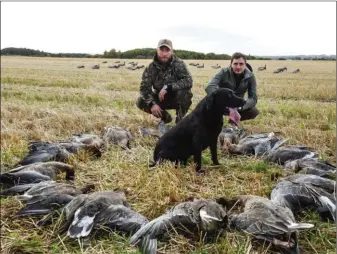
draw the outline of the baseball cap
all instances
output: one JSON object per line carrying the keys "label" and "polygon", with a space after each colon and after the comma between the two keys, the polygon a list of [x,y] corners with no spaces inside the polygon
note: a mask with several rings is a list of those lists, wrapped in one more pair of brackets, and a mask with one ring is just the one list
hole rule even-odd
{"label": "baseball cap", "polygon": [[163,46],[165,46],[169,48],[171,51],[173,47],[172,45],[172,41],[167,39],[161,39],[158,43],[157,49],[158,48],[159,48]]}

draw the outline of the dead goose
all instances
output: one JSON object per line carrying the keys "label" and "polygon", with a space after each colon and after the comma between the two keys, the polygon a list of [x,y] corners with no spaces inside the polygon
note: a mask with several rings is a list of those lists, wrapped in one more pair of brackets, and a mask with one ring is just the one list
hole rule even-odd
{"label": "dead goose", "polygon": [[191,230],[200,229],[208,233],[213,233],[226,227],[227,225],[227,215],[225,209],[213,199],[197,199],[181,203],[169,209],[166,213],[151,221],[141,228],[131,237],[130,242],[133,245],[139,245],[142,252],[148,254],[157,252],[157,239],[163,236],[170,231],[170,229],[186,231],[186,228]]}
{"label": "dead goose", "polygon": [[43,183],[38,184],[27,191],[22,195],[17,197],[17,199],[23,201],[26,205],[17,214],[21,216],[30,215],[34,215],[49,214],[63,207],[68,203],[75,197],[79,195],[88,193],[96,187],[91,184],[87,185],[83,188],[79,189],[72,185],[62,183],[50,182],[49,184]]}
{"label": "dead goose", "polygon": [[329,193],[333,193],[335,190],[336,186],[336,182],[337,181],[328,179],[314,175],[306,174],[295,174],[282,178],[282,179],[290,181],[294,183],[302,183],[309,184],[313,186],[318,187],[323,189]]}
{"label": "dead goose", "polygon": [[219,137],[220,147],[223,148],[227,148],[232,144],[238,144],[240,139],[245,135],[245,131],[242,129],[238,129],[231,127],[223,127],[222,131],[220,133],[218,139]]}
{"label": "dead goose", "polygon": [[110,230],[121,232],[129,234],[133,234],[139,230],[143,226],[148,223],[148,219],[139,213],[124,205],[118,205],[112,204],[105,210],[101,211],[95,219],[95,226],[97,229],[102,228],[106,228]]}
{"label": "dead goose", "polygon": [[[26,191],[30,189],[36,185],[36,183],[32,183],[28,184],[16,185],[6,189],[0,191],[0,197],[6,197],[15,195],[22,194]],[[39,183],[42,183],[49,182],[47,181],[43,181]],[[50,182],[55,182],[53,181],[49,181]]]}
{"label": "dead goose", "polygon": [[107,145],[110,144],[117,145],[125,149],[130,149],[131,147],[130,143],[132,138],[132,136],[129,130],[123,128],[118,126],[105,126],[104,129],[103,139],[106,143]]}
{"label": "dead goose", "polygon": [[42,195],[48,195],[46,196],[53,194],[53,193],[66,194],[73,196],[77,196],[81,194],[85,194],[89,192],[95,188],[94,184],[89,184],[82,188],[81,189],[77,188],[73,185],[64,183],[59,183],[54,181],[50,181],[48,182],[41,182],[33,186],[26,191],[25,191],[23,195],[21,195],[17,196],[17,199],[22,200],[28,200],[35,196]]}
{"label": "dead goose", "polygon": [[293,214],[290,209],[277,205],[267,198],[251,195],[244,195],[237,198],[239,205],[244,207],[243,213],[233,215],[229,216],[230,221],[230,225],[232,228],[252,234],[254,238],[261,241],[270,243],[276,247],[276,248],[293,251],[299,254],[299,249],[297,241],[298,234],[297,229],[308,229],[313,227],[314,225],[306,223],[298,223],[296,222]]}
{"label": "dead goose", "polygon": [[330,218],[331,219],[336,220],[336,199],[334,195],[330,193],[324,188],[318,187],[321,186],[327,187],[331,183],[324,181],[329,179],[322,178],[314,175],[315,180],[311,179],[302,177],[303,176],[310,176],[308,175],[301,175],[296,179],[295,177],[291,178],[285,178],[280,181],[271,192],[271,200],[275,203],[284,207],[288,207],[290,209],[295,213],[297,213],[305,209],[314,210],[318,212],[322,219]]}
{"label": "dead goose", "polygon": [[75,176],[74,171],[74,167],[68,164],[63,163],[54,161],[50,162],[39,162],[19,167],[15,168],[4,173],[0,175],[0,183],[1,183],[7,186],[11,186],[23,184],[36,183],[41,181],[56,180],[57,175],[62,172],[66,172],[66,180],[74,180]]}
{"label": "dead goose", "polygon": [[280,147],[283,144],[289,140],[280,138],[277,137],[274,132],[270,132],[272,133],[265,133],[251,135],[247,136],[240,140],[238,144],[231,144],[229,147],[229,153],[234,154],[242,154],[260,156],[266,155]]}
{"label": "dead goose", "polygon": [[48,176],[53,180],[55,180],[58,174],[65,172],[66,174],[65,180],[74,180],[75,176],[74,167],[71,165],[65,163],[54,161],[50,161],[48,162],[39,162],[15,168],[7,172],[13,173],[11,172],[15,172],[32,171],[38,172],[44,175]]}
{"label": "dead goose", "polygon": [[7,187],[12,187],[16,185],[29,184],[34,183],[38,183],[42,181],[48,181],[53,180],[48,176],[47,176],[35,171],[17,171],[19,172],[8,173],[6,172],[0,175],[0,183],[6,186]]}
{"label": "dead goose", "polygon": [[288,169],[293,170],[297,173],[304,174],[310,174],[317,175],[322,177],[326,177],[333,176],[333,178],[335,178],[336,170],[336,166],[333,165],[326,161],[319,160],[317,159],[307,158],[305,159],[299,159],[291,161],[287,161],[284,166],[284,169]]}
{"label": "dead goose", "polygon": [[[110,223],[113,224],[115,214],[110,214],[106,222],[104,218],[109,210],[111,212],[115,210],[111,206],[124,206],[127,208],[131,208],[127,202],[124,192],[106,191],[101,192],[97,192],[90,194],[85,194],[77,196],[69,203],[64,207],[65,216],[68,224],[69,225],[67,235],[71,238],[76,238],[85,237],[89,235],[95,225],[97,227],[99,222],[109,223],[109,218],[111,219]],[[116,213],[120,212],[120,214],[123,214],[122,209],[116,209]],[[132,213],[128,213],[125,208],[124,210],[127,215]],[[123,220],[116,220],[116,216],[115,220],[121,222]]]}
{"label": "dead goose", "polygon": [[72,154],[76,154],[83,150],[93,153],[95,156],[99,157],[103,154],[97,146],[102,142],[95,137],[88,137],[82,138],[86,144],[81,141],[81,137],[77,137],[73,134],[72,140],[76,139],[78,141],[65,140],[61,140],[57,142],[46,142],[42,141],[40,142],[29,142],[29,153],[16,165],[26,165],[38,162],[57,161],[61,162],[65,162]]}
{"label": "dead goose", "polygon": [[154,136],[159,138],[166,132],[170,129],[163,121],[160,121],[158,125],[158,130],[150,128],[138,127],[138,129],[139,133],[143,136],[148,136],[146,135]]}
{"label": "dead goose", "polygon": [[98,148],[104,147],[105,143],[104,142],[98,135],[85,133],[82,133],[78,134],[73,134],[70,140],[70,141],[82,143],[86,145],[89,145],[94,146]]}
{"label": "dead goose", "polygon": [[298,159],[314,158],[318,158],[318,154],[315,152],[310,151],[308,147],[302,146],[297,146],[293,145],[295,146],[284,146],[277,149],[268,154],[265,159],[266,161],[281,164],[279,165],[283,165],[288,161],[292,161]]}
{"label": "dead goose", "polygon": [[56,161],[65,162],[67,158],[71,155],[65,148],[56,143],[46,142],[40,141],[42,142],[30,142],[28,148],[29,149],[28,154],[16,165],[27,165],[39,162]]}
{"label": "dead goose", "polygon": [[153,136],[159,138],[164,134],[158,130],[153,129],[149,128],[139,127],[138,129],[140,134],[143,136],[148,136],[146,135]]}

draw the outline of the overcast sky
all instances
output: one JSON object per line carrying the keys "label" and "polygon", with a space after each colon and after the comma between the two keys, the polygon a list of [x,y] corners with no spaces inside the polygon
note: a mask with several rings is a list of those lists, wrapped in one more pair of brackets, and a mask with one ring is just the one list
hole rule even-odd
{"label": "overcast sky", "polygon": [[236,3],[228,2],[197,3],[187,2],[183,3],[173,2],[152,3],[148,2],[138,3],[96,2],[63,2],[51,3],[41,2],[19,3],[1,2],[1,48],[12,47],[24,47],[54,53],[80,53],[101,54],[106,50],[114,49],[123,51],[135,48],[150,47],[155,48],[160,38],[168,38],[172,40],[174,48],[210,53],[210,52],[231,54],[236,51],[240,51],[246,54],[266,56],[271,55],[313,54],[336,54],[336,2],[315,3],[311,2],[293,3],[288,2],[276,3],[257,2],[253,3],[241,2]]}

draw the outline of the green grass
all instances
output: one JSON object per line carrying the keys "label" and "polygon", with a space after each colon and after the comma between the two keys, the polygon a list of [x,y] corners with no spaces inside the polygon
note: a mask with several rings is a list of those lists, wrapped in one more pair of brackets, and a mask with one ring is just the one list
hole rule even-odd
{"label": "green grass", "polygon": [[[268,164],[258,159],[244,156],[231,156],[219,151],[219,160],[222,166],[212,167],[209,150],[204,151],[202,161],[208,171],[204,177],[195,176],[193,158],[185,168],[174,169],[173,163],[165,163],[157,168],[149,170],[148,166],[156,139],[151,137],[141,137],[136,130],[139,125],[156,128],[157,120],[137,108],[135,104],[138,94],[142,70],[130,71],[122,67],[116,71],[106,67],[111,63],[101,64],[101,70],[93,70],[89,67],[103,59],[71,59],[16,57],[2,56],[1,61],[2,74],[1,81],[2,96],[1,119],[1,158],[2,170],[11,167],[25,156],[28,142],[32,140],[53,141],[70,137],[74,133],[88,132],[100,135],[106,125],[117,125],[130,129],[133,136],[131,151],[125,151],[112,146],[99,160],[80,155],[70,162],[77,168],[75,186],[82,186],[88,183],[95,183],[97,191],[130,188],[127,198],[133,208],[151,219],[160,215],[173,205],[191,196],[210,198],[222,196],[230,198],[240,194],[253,194],[268,197],[276,182],[273,176],[277,174],[284,175],[289,174],[276,166]],[[253,133],[269,131],[281,131],[283,136],[290,138],[288,144],[300,144],[309,146],[319,152],[321,157],[335,163],[336,139],[336,75],[334,62],[306,61],[249,61],[254,69],[267,63],[267,71],[255,72],[257,77],[260,115],[254,120],[242,122],[243,127]],[[52,225],[41,227],[36,226],[37,217],[17,217],[16,213],[22,205],[12,197],[1,200],[1,253],[138,253],[136,249],[127,244],[128,237],[111,232],[106,232],[89,240],[78,242],[68,238],[59,232],[62,222],[62,218],[56,218]],[[159,246],[159,253],[246,253],[271,253],[269,246],[251,246],[250,236],[243,233],[231,231],[220,237],[212,244],[205,244],[200,241],[194,241],[173,234],[168,242],[162,242]],[[334,223],[321,221],[315,212],[306,212],[297,218],[298,221],[316,224],[314,229],[300,232],[299,243],[303,253],[335,253],[336,239],[336,228]],[[228,65],[229,61],[205,61],[205,69],[199,69],[189,66],[194,81],[192,110],[205,94],[204,89],[207,83],[217,71],[209,67],[215,64]],[[289,71],[275,75],[272,71],[281,66],[287,66]],[[78,64],[84,64],[86,69],[76,69]],[[298,68],[302,71],[293,75],[291,71]],[[140,60],[140,64],[147,64],[149,60]]]}

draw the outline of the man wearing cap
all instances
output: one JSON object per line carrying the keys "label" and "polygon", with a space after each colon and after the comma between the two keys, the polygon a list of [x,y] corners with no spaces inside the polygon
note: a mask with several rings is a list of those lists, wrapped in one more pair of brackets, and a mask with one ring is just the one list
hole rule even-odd
{"label": "man wearing cap", "polygon": [[185,63],[179,58],[173,54],[173,48],[171,40],[163,39],[158,42],[157,51],[152,61],[144,70],[140,86],[140,95],[137,101],[137,107],[146,112],[151,114],[156,117],[161,119],[160,124],[165,124],[172,121],[172,116],[165,110],[170,109],[176,109],[176,118],[175,122],[178,123],[186,114],[192,103],[192,99],[193,95],[191,91],[193,83],[192,78]]}
{"label": "man wearing cap", "polygon": [[232,89],[236,95],[243,98],[246,92],[248,92],[248,97],[245,105],[240,108],[235,109],[229,108],[228,112],[225,112],[225,115],[229,115],[229,123],[236,127],[240,120],[242,121],[252,119],[253,119],[259,114],[259,110],[256,108],[257,100],[258,100],[255,75],[253,73],[247,65],[247,59],[245,55],[239,52],[232,54],[230,66],[221,69],[209,82],[205,90],[208,95],[220,87]]}

